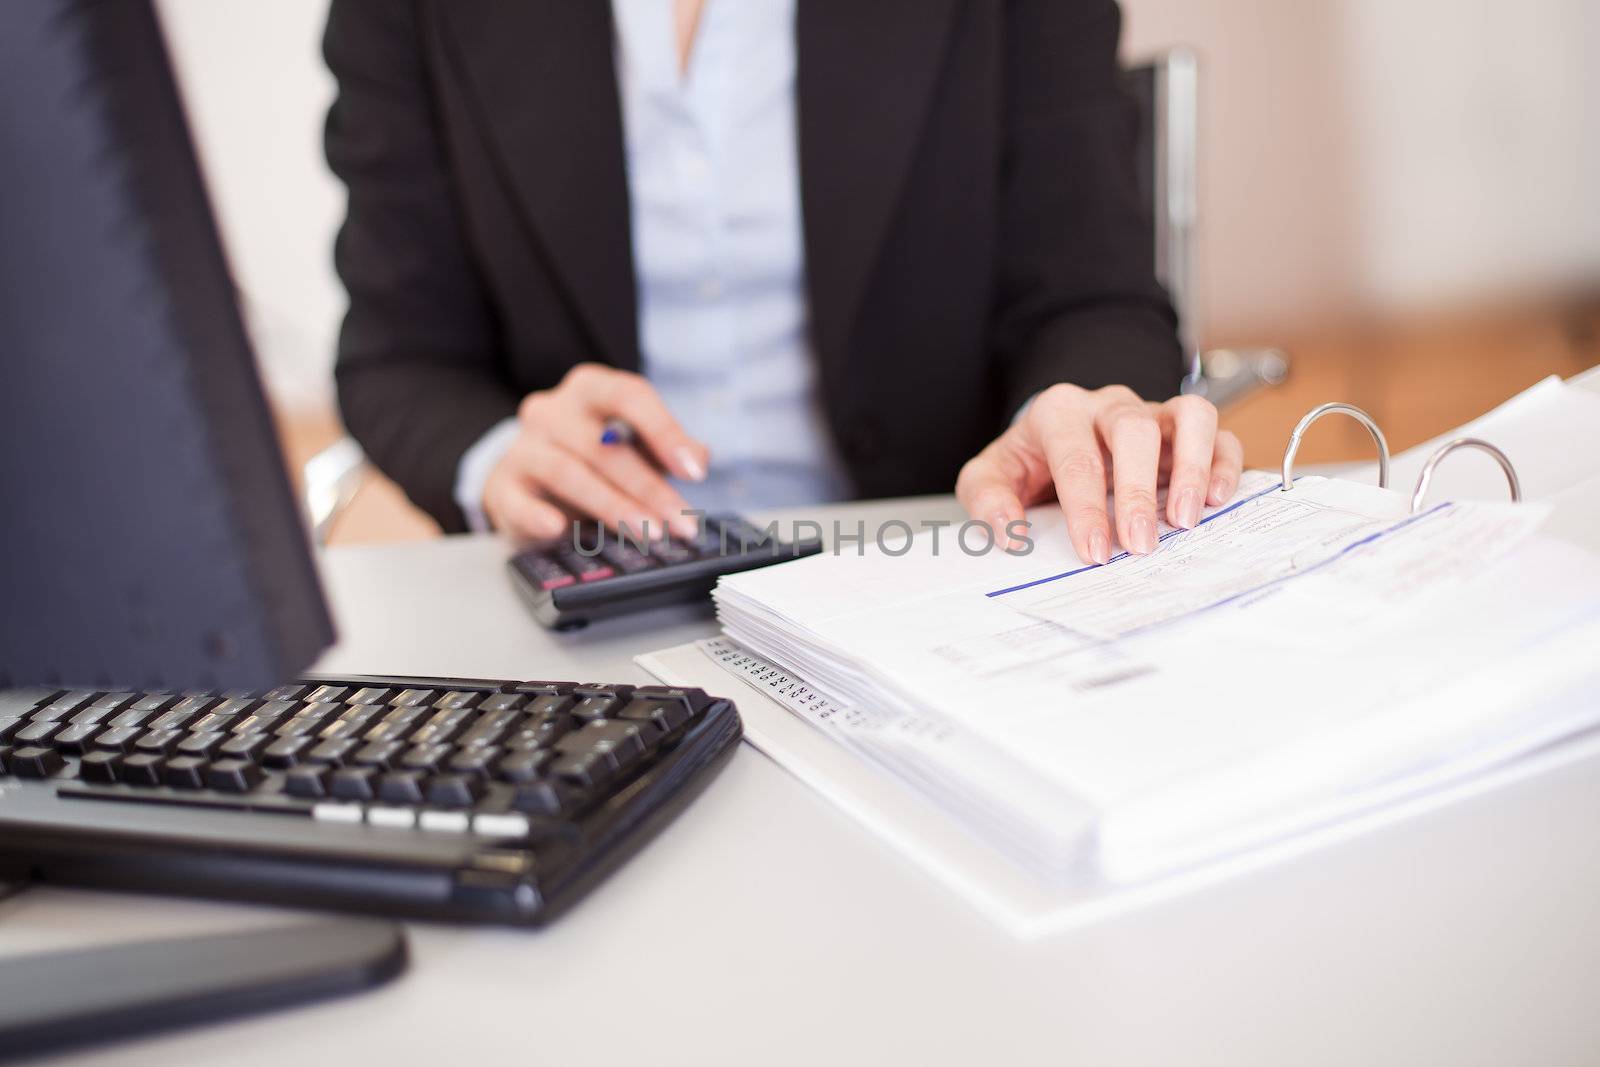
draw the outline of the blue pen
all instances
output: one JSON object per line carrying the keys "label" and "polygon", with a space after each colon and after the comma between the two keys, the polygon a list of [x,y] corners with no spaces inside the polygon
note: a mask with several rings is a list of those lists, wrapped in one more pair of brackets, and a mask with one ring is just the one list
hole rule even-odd
{"label": "blue pen", "polygon": [[635,439],[635,433],[631,425],[621,418],[611,417],[604,422],[600,439],[600,443],[607,446],[632,444]]}

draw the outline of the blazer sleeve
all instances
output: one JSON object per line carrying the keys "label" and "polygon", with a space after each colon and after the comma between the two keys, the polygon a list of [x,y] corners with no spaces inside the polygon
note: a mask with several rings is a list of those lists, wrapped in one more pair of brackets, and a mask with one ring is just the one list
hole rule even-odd
{"label": "blazer sleeve", "polygon": [[348,188],[347,218],[335,241],[335,266],[348,292],[349,304],[339,337],[336,370],[338,398],[345,425],[375,463],[448,532],[466,528],[453,494],[459,459],[486,431],[516,411],[519,397],[504,371],[496,318],[464,239],[419,37],[418,6],[413,0],[333,0],[324,38],[324,56],[337,81],[337,95],[326,120],[325,147],[329,165]]}
{"label": "blazer sleeve", "polygon": [[1092,388],[1121,383],[1151,401],[1176,393],[1184,370],[1174,310],[1156,279],[1147,208],[1140,204],[1135,169],[1136,110],[1132,99],[1121,91],[1116,54],[1122,18],[1115,0],[1010,0],[1007,10],[998,279],[993,334],[1003,396],[1011,413],[1037,392],[1060,381]]}

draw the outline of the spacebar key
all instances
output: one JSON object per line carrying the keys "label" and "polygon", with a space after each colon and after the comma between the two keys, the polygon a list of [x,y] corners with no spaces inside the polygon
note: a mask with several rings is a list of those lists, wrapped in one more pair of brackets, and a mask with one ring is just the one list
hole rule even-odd
{"label": "spacebar key", "polygon": [[95,800],[257,813],[310,816],[312,803],[300,799],[279,794],[236,796],[214,793],[159,793],[117,786],[94,786],[63,782],[55,791],[60,799]]}

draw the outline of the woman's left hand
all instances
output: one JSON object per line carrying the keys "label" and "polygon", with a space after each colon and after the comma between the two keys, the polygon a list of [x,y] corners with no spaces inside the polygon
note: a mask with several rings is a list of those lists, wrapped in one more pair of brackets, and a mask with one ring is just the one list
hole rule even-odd
{"label": "woman's left hand", "polygon": [[1157,489],[1167,484],[1166,517],[1171,525],[1188,529],[1198,523],[1203,506],[1225,503],[1237,488],[1242,469],[1242,447],[1235,434],[1217,429],[1217,411],[1211,403],[1190,394],[1159,403],[1142,402],[1128,387],[1111,386],[1092,391],[1061,383],[1040,393],[1010,428],[962,468],[955,492],[971,518],[990,524],[1002,546],[1010,523],[1024,518],[1024,507],[1056,497],[1063,509],[1074,548],[1081,560],[1104,564],[1112,555],[1107,505],[1108,471],[1119,540],[1123,547],[1139,555],[1154,551],[1157,543]]}

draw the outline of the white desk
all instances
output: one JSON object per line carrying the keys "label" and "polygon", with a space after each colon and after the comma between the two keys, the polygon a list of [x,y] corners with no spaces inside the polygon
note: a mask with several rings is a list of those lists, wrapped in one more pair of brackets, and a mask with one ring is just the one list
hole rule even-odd
{"label": "white desk", "polygon": [[[1584,763],[1103,925],[1037,943],[1015,943],[747,746],[743,747],[696,804],[572,912],[544,932],[413,927],[411,972],[392,986],[360,998],[84,1053],[75,1062],[256,1065],[267,1067],[334,1062],[405,1064],[992,1064],[1592,1064],[1600,1060],[1600,760]],[[569,635],[550,635],[530,621],[503,576],[503,548],[487,537],[329,551],[325,570],[345,638],[323,665],[328,670],[603,679],[643,678],[631,655],[713,632],[707,615],[670,610]],[[37,946],[237,924],[251,909],[56,890],[31,892],[0,908],[0,944]],[[953,517],[949,499],[824,510],[854,517]]]}

